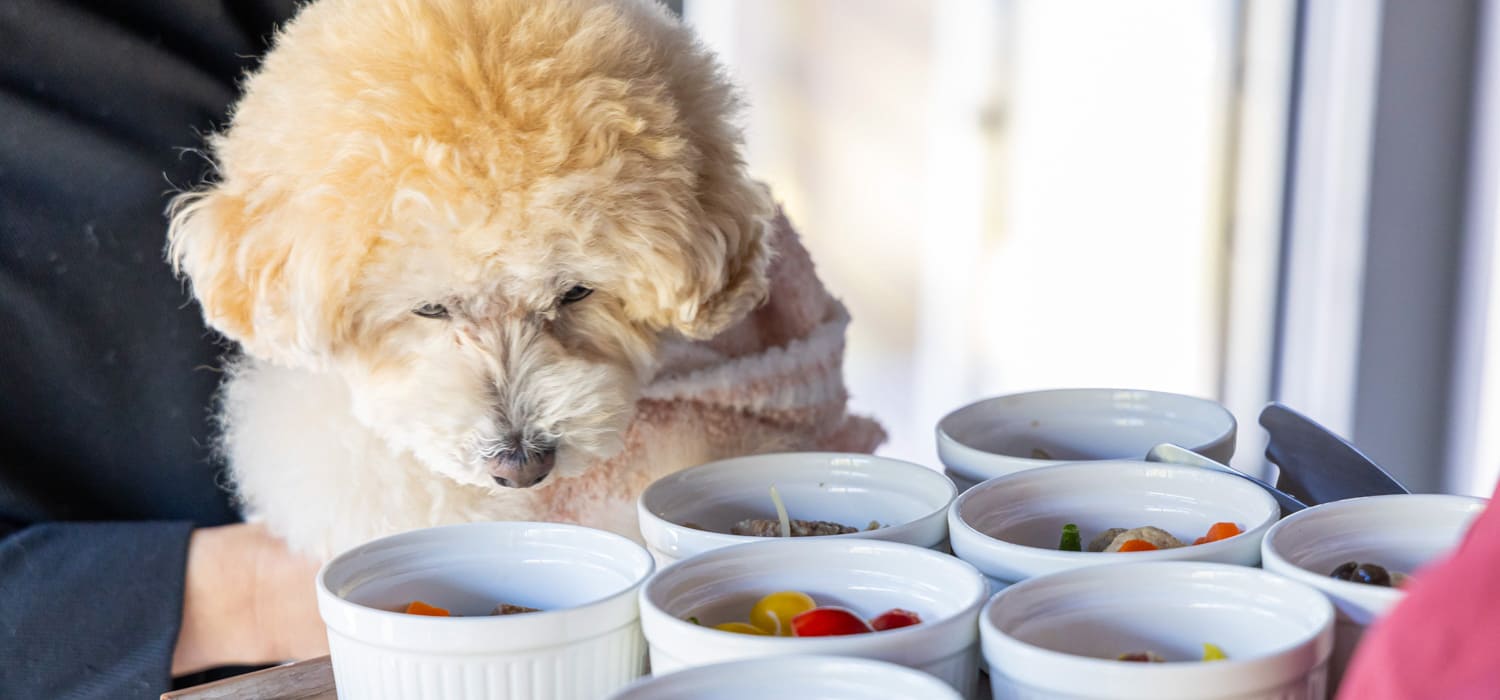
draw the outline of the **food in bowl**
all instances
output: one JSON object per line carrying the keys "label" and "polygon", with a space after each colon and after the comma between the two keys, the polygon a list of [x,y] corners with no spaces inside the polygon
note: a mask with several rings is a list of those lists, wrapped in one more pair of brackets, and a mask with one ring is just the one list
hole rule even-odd
{"label": "food in bowl", "polygon": [[[833,522],[790,519],[787,523],[790,537],[819,536],[849,534],[862,531],[858,528]],[[745,519],[730,527],[730,534],[744,536],[769,537],[781,537],[782,521],[769,519]],[[879,524],[873,521],[864,530],[878,529]]]}
{"label": "food in bowl", "polygon": [[[920,624],[922,620],[917,613],[899,608],[893,608],[867,621],[849,609],[838,606],[819,606],[811,596],[799,591],[782,591],[765,595],[752,607],[748,622],[734,621],[716,624],[713,628],[728,632],[764,636],[817,637],[872,633]],[[695,615],[687,620],[700,625]]]}
{"label": "food in bowl", "polygon": [[[744,536],[769,537],[794,537],[850,534],[861,531],[851,526],[828,521],[815,521],[791,519],[783,501],[773,484],[770,488],[770,495],[778,517],[774,519],[745,519],[731,527],[730,534]],[[871,521],[865,530],[875,530],[881,526],[877,521]]]}
{"label": "food in bowl", "polygon": [[1330,572],[1331,578],[1370,585],[1398,588],[1404,588],[1410,576],[1402,572],[1390,570],[1383,566],[1373,563],[1362,563],[1354,561],[1349,561],[1341,564]]}
{"label": "food in bowl", "polygon": [[[1187,546],[1170,533],[1156,526],[1143,526],[1131,529],[1113,528],[1105,530],[1091,540],[1088,552],[1118,552],[1151,551]],[[1243,533],[1243,529],[1233,522],[1218,522],[1209,528],[1207,534],[1196,539],[1193,544],[1198,545],[1230,538]],[[1063,551],[1081,551],[1081,536],[1076,524],[1064,524],[1058,550]]]}
{"label": "food in bowl", "polygon": [[[420,600],[413,600],[401,611],[407,614],[444,617],[453,616],[450,611],[444,608],[428,604]],[[540,609],[500,602],[488,616],[496,616],[540,612]]]}
{"label": "food in bowl", "polygon": [[1113,529],[1105,531],[1104,535],[1115,534],[1101,550],[1093,550],[1094,545],[1101,544],[1102,536],[1091,542],[1091,551],[1116,552],[1145,551],[1174,548],[1183,546],[1182,542],[1166,531],[1154,526],[1143,526],[1117,532]]}
{"label": "food in bowl", "polygon": [[[1130,662],[1164,663],[1168,660],[1150,650],[1142,652],[1132,652],[1119,655],[1116,660]],[[1220,647],[1211,643],[1203,643],[1204,651],[1200,661],[1205,661],[1227,660],[1227,656]]]}
{"label": "food in bowl", "polygon": [[1064,525],[1058,549],[1061,551],[1082,551],[1081,536],[1078,525],[1070,523]]}
{"label": "food in bowl", "polygon": [[[994,596],[981,617],[981,632],[994,698],[1060,698],[1099,700],[1154,698],[1181,700],[1311,700],[1328,696],[1326,663],[1331,646],[1334,608],[1327,598],[1311,587],[1247,566],[1187,561],[1137,561],[1077,568],[1020,581]],[[1158,654],[1165,663],[1116,662],[1121,653],[1148,651]],[[1204,643],[1211,642],[1227,659],[1218,661]]]}
{"label": "food in bowl", "polygon": [[447,609],[431,605],[419,600],[408,603],[403,612],[407,614],[431,616],[450,616],[450,612]]}
{"label": "food in bowl", "polygon": [[[657,480],[643,492],[637,508],[642,538],[662,566],[718,548],[780,539],[779,518],[767,497],[768,485],[774,484],[788,511],[788,534],[798,540],[864,539],[900,542],[945,550],[948,538],[946,511],[957,491],[949,479],[930,467],[870,455],[839,453],[774,453],[724,460],[680,471]],[[792,532],[793,518],[839,524],[838,535],[823,537],[815,526]],[[747,519],[773,521],[759,525],[752,535],[733,534],[730,529]],[[766,590],[797,586],[790,581]]]}
{"label": "food in bowl", "polygon": [[[377,539],[337,556],[324,565],[317,578],[318,606],[326,628],[334,679],[343,700],[376,700],[393,697],[503,697],[513,700],[551,700],[555,698],[602,698],[632,682],[646,671],[637,594],[655,568],[649,552],[624,536],[575,525],[493,520],[424,528]],[[446,608],[457,619],[401,614],[414,599]],[[501,601],[540,608],[536,614],[488,615]]]}
{"label": "food in bowl", "polygon": [[495,616],[519,614],[541,612],[541,609],[505,603],[500,603],[490,615]]}

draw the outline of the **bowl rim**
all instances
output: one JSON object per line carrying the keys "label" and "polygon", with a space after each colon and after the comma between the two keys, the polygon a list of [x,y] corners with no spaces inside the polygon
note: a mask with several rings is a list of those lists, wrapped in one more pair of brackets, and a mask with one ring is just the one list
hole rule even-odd
{"label": "bowl rim", "polygon": [[[635,596],[637,592],[655,572],[655,562],[648,551],[630,539],[614,533],[574,524],[531,521],[479,521],[408,530],[365,542],[335,556],[321,566],[315,578],[320,615],[329,630],[368,645],[404,649],[430,649],[432,645],[419,642],[423,639],[442,639],[457,635],[487,635],[491,630],[503,629],[512,639],[524,637],[526,641],[495,644],[493,648],[473,649],[461,653],[478,654],[509,650],[544,648],[610,631],[632,621],[616,615],[603,616],[598,613],[616,608]],[[329,586],[330,576],[360,557],[378,549],[433,538],[444,538],[449,534],[487,531],[506,532],[524,531],[537,536],[562,533],[571,538],[590,538],[609,547],[608,557],[624,564],[617,569],[631,581],[614,592],[573,606],[518,615],[454,616],[449,617],[416,615],[368,606],[348,599]],[[387,628],[401,632],[396,637],[409,637],[414,643],[391,645],[357,633],[355,628]],[[364,585],[380,576],[360,576],[357,585]]]}
{"label": "bowl rim", "polygon": [[810,673],[832,669],[839,672],[861,672],[899,678],[906,685],[922,686],[924,694],[917,697],[958,700],[962,697],[948,684],[935,676],[916,669],[889,661],[865,657],[830,654],[783,655],[750,657],[695,666],[663,675],[645,676],[619,692],[619,699],[655,697],[637,694],[648,688],[668,683],[670,678],[681,678],[695,681],[717,677],[725,672],[744,669],[774,671],[775,667],[795,666],[794,673]]}
{"label": "bowl rim", "polygon": [[[1155,561],[1117,564],[1083,570],[1072,569],[1036,577],[1015,584],[996,594],[981,611],[979,622],[985,664],[992,666],[992,648],[997,646],[1018,654],[1026,661],[1062,664],[1076,668],[1080,673],[1073,677],[1113,677],[1143,683],[1172,679],[1197,687],[1200,694],[1206,682],[1226,671],[1268,678],[1267,687],[1286,682],[1296,674],[1274,672],[1284,659],[1311,645],[1318,651],[1318,656],[1301,674],[1327,663],[1332,651],[1336,614],[1332,602],[1318,590],[1306,584],[1263,569],[1232,564],[1194,561]],[[1144,664],[1124,664],[1116,660],[1084,656],[1051,650],[1022,640],[999,628],[993,619],[995,608],[1034,588],[1045,588],[1061,578],[1117,574],[1143,568],[1159,570],[1158,579],[1204,572],[1219,572],[1255,579],[1267,586],[1281,586],[1293,592],[1314,609],[1316,631],[1309,636],[1256,656],[1225,659],[1206,666],[1202,661],[1184,661]],[[1067,682],[1045,686],[1054,691],[1087,692],[1086,684]],[[1035,681],[1028,673],[1021,678]]]}
{"label": "bowl rim", "polygon": [[[1116,457],[1088,460],[1051,460],[1005,454],[981,449],[959,439],[952,434],[951,423],[970,411],[981,411],[987,406],[1006,400],[1023,399],[1048,394],[1057,395],[1062,394],[1082,396],[1115,395],[1125,393],[1147,398],[1160,397],[1170,400],[1185,401],[1208,408],[1210,413],[1227,420],[1227,426],[1212,438],[1197,445],[1182,445],[1193,452],[1203,453],[1234,442],[1237,436],[1238,422],[1232,412],[1221,403],[1213,399],[1187,394],[1146,389],[1095,387],[1069,387],[1031,390],[993,396],[976,400],[948,412],[936,423],[935,430],[940,459],[946,469],[966,479],[981,482],[998,475],[979,471],[970,465],[998,459],[1014,465],[1013,471],[1064,463],[1100,461],[1111,461],[1130,457]],[[948,451],[962,456],[959,460],[942,459]]]}
{"label": "bowl rim", "polygon": [[[977,640],[977,626],[962,624],[964,619],[977,615],[989,598],[988,585],[982,573],[971,564],[952,556],[914,545],[880,540],[861,540],[821,538],[777,539],[716,549],[672,564],[660,570],[639,589],[642,624],[649,629],[660,621],[665,631],[733,647],[755,657],[785,653],[848,655],[893,646],[902,646],[902,642],[936,634],[952,643],[954,635],[939,631],[947,627],[971,627]],[[652,599],[657,591],[685,568],[706,566],[719,560],[737,558],[747,547],[768,551],[776,547],[801,550],[834,549],[843,552],[859,549],[899,551],[934,566],[951,567],[956,577],[969,577],[971,595],[953,612],[934,620],[924,620],[921,624],[869,634],[803,638],[748,635],[724,631],[687,621],[672,614]],[[647,641],[652,647],[660,644],[647,633]]]}
{"label": "bowl rim", "polygon": [[1444,509],[1473,510],[1475,519],[1489,505],[1489,498],[1457,494],[1387,494],[1338,500],[1312,506],[1283,518],[1269,529],[1261,543],[1261,557],[1267,570],[1336,595],[1342,600],[1361,599],[1377,603],[1382,607],[1391,606],[1403,599],[1406,594],[1405,590],[1392,587],[1374,586],[1331,578],[1326,574],[1319,574],[1293,562],[1279,551],[1275,539],[1285,535],[1285,531],[1296,527],[1305,521],[1345,511],[1376,508],[1394,498],[1409,503],[1431,503]]}
{"label": "bowl rim", "polygon": [[1102,565],[1112,562],[1180,561],[1180,554],[1174,554],[1179,548],[1141,552],[1074,552],[1020,544],[990,535],[980,530],[962,516],[963,506],[972,498],[1026,479],[1046,479],[1053,474],[1099,470],[1119,474],[1122,466],[1199,475],[1244,489],[1246,499],[1258,499],[1268,515],[1259,522],[1247,525],[1241,533],[1232,537],[1199,545],[1186,545],[1208,557],[1239,547],[1243,541],[1238,538],[1259,533],[1268,533],[1280,517],[1280,508],[1273,497],[1261,487],[1236,475],[1195,466],[1132,460],[1095,460],[1091,461],[1058,463],[992,478],[973,487],[955,499],[949,510],[949,533],[956,546],[976,545],[995,555],[1013,556]]}
{"label": "bowl rim", "polygon": [[[844,534],[818,536],[816,540],[855,539],[894,541],[896,536],[905,535],[930,527],[933,521],[945,521],[947,511],[959,494],[953,480],[940,471],[914,462],[872,454],[825,451],[799,451],[748,455],[712,461],[672,473],[650,484],[636,500],[638,518],[642,524],[641,533],[648,546],[676,559],[682,559],[727,547],[779,539],[695,529],[661,516],[648,505],[648,501],[692,475],[713,471],[733,471],[764,462],[772,462],[790,457],[827,460],[852,458],[909,472],[917,479],[930,481],[932,488],[946,491],[946,502],[917,518],[896,525]],[[677,538],[700,542],[705,546],[681,553],[677,546],[669,550],[653,539],[648,531],[653,526],[676,534]]]}

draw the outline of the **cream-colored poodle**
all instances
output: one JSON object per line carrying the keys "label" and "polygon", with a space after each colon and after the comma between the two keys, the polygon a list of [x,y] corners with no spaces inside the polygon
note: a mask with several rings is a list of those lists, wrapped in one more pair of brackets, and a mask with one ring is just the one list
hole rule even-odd
{"label": "cream-colored poodle", "polygon": [[[657,373],[663,341],[712,338],[766,299],[773,208],[764,189],[746,176],[734,119],[737,101],[711,56],[668,11],[648,0],[316,0],[283,29],[259,71],[248,78],[228,129],[209,140],[217,175],[201,189],[178,196],[171,209],[169,258],[190,281],[208,323],[244,349],[227,380],[220,416],[233,482],[248,510],[299,549],[321,557],[388,532],[447,522],[483,519],[554,519],[566,505],[530,494],[615,454],[641,392]],[[714,453],[698,448],[663,452],[651,472],[671,471]],[[634,536],[628,493],[616,493],[605,525]]]}

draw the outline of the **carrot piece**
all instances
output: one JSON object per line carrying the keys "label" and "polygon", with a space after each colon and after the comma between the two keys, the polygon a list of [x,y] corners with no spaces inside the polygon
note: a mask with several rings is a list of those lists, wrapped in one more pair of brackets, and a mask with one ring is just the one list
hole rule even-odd
{"label": "carrot piece", "polygon": [[450,616],[450,612],[445,609],[427,604],[423,601],[417,600],[410,603],[403,612],[410,614],[432,616]]}
{"label": "carrot piece", "polygon": [[1235,523],[1229,522],[1218,522],[1210,527],[1206,535],[1194,544],[1199,544],[1218,541],[1235,536],[1243,532]]}
{"label": "carrot piece", "polygon": [[1148,541],[1139,539],[1133,539],[1123,542],[1118,551],[1121,552],[1153,551],[1159,548]]}

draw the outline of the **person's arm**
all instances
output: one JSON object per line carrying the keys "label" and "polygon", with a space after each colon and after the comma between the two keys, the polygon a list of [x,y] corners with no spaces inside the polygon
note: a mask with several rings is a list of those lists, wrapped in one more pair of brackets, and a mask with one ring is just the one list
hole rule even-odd
{"label": "person's arm", "polygon": [[280,543],[253,524],[193,530],[189,522],[48,523],[19,528],[0,540],[0,657],[0,695],[10,697],[63,698],[147,697],[170,689],[173,675],[219,665],[268,663],[326,653],[326,638],[317,614],[313,582],[316,564],[288,553]]}
{"label": "person's arm", "polygon": [[140,697],[169,688],[171,657],[181,614],[181,584],[192,527],[188,522],[46,523],[18,529],[0,541],[0,658],[0,695],[19,698]]}

